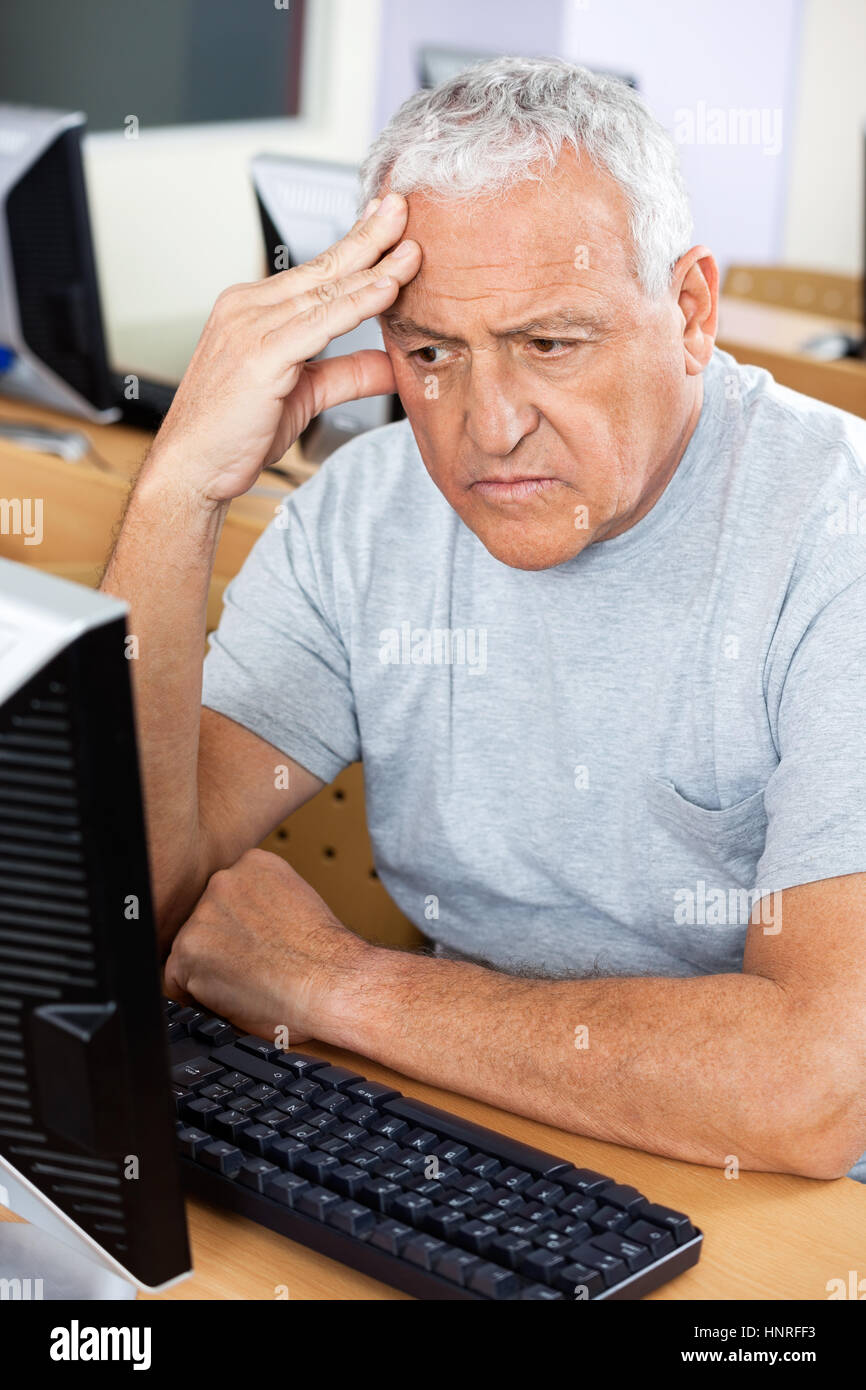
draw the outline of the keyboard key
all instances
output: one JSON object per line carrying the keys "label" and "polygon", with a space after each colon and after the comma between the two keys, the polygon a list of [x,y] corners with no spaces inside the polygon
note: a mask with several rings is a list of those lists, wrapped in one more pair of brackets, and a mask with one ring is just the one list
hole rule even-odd
{"label": "keyboard key", "polygon": [[572,1248],[570,1258],[572,1262],[584,1264],[598,1271],[602,1276],[608,1288],[628,1277],[628,1271],[626,1263],[610,1253],[598,1247],[591,1241]]}
{"label": "keyboard key", "polygon": [[565,1191],[562,1186],[547,1179],[541,1179],[530,1186],[526,1191],[525,1196],[527,1200],[534,1200],[548,1206],[555,1206],[565,1195]]}
{"label": "keyboard key", "polygon": [[190,1030],[193,1036],[205,1042],[217,1045],[233,1042],[236,1036],[235,1030],[224,1020],[210,1018],[196,1023]]}
{"label": "keyboard key", "polygon": [[479,1293],[494,1299],[506,1299],[516,1296],[520,1288],[519,1279],[514,1272],[491,1263],[482,1261],[468,1272],[468,1286]]}
{"label": "keyboard key", "polygon": [[489,1180],[493,1178],[501,1171],[502,1167],[498,1160],[489,1155],[481,1153],[474,1153],[459,1165],[464,1171]]}
{"label": "keyboard key", "polygon": [[515,1193],[523,1193],[529,1188],[533,1181],[532,1174],[513,1166],[508,1166],[500,1171],[496,1177],[497,1186],[506,1188]]}
{"label": "keyboard key", "polygon": [[295,1209],[320,1221],[324,1221],[330,1209],[341,1203],[343,1199],[337,1194],[316,1186],[309,1186],[295,1198],[294,1205]]}
{"label": "keyboard key", "polygon": [[465,1218],[461,1212],[446,1205],[435,1206],[424,1218],[424,1228],[433,1234],[446,1240],[450,1240],[463,1223]]}
{"label": "keyboard key", "polygon": [[191,1126],[186,1126],[181,1123],[177,1130],[177,1141],[182,1153],[191,1158],[196,1159],[201,1149],[212,1141],[212,1136],[201,1129]]}
{"label": "keyboard key", "polygon": [[345,1086],[345,1093],[355,1101],[371,1107],[378,1107],[387,1100],[398,1096],[400,1093],[380,1083],[362,1079]]}
{"label": "keyboard key", "polygon": [[604,1175],[591,1170],[581,1169],[574,1169],[568,1172],[557,1175],[557,1181],[568,1190],[580,1193],[587,1197],[597,1195],[606,1187],[612,1184],[612,1180]]}
{"label": "keyboard key", "polygon": [[255,1084],[251,1078],[236,1070],[224,1073],[226,1074],[220,1077],[219,1084],[239,1094],[251,1092]]}
{"label": "keyboard key", "polygon": [[431,1235],[423,1234],[417,1234],[403,1247],[402,1258],[429,1270],[433,1270],[436,1257],[444,1254],[447,1248],[444,1242]]}
{"label": "keyboard key", "polygon": [[558,1211],[564,1214],[570,1214],[579,1219],[585,1220],[599,1209],[599,1202],[592,1198],[587,1198],[579,1192],[571,1192],[557,1204]]}
{"label": "keyboard key", "polygon": [[539,1284],[533,1284],[524,1289],[520,1295],[521,1301],[528,1300],[551,1301],[561,1300],[565,1297],[561,1292],[556,1289]]}
{"label": "keyboard key", "polygon": [[211,1130],[213,1118],[222,1112],[223,1108],[221,1103],[201,1098],[192,1098],[185,1101],[183,1107],[184,1116],[193,1124]]}
{"label": "keyboard key", "polygon": [[364,1149],[350,1149],[348,1153],[344,1156],[344,1161],[366,1170],[372,1169],[380,1160],[376,1154]]}
{"label": "keyboard key", "polygon": [[636,1272],[652,1263],[652,1257],[649,1250],[644,1246],[615,1233],[609,1232],[603,1235],[593,1237],[590,1244],[615,1256],[626,1264],[630,1272]]}
{"label": "keyboard key", "polygon": [[293,1096],[310,1103],[321,1093],[323,1088],[308,1076],[294,1081],[284,1088],[284,1093],[288,1096]]}
{"label": "keyboard key", "polygon": [[394,1140],[400,1139],[402,1135],[408,1133],[410,1128],[407,1123],[394,1116],[381,1115],[369,1121],[369,1132],[373,1134],[379,1134]]}
{"label": "keyboard key", "polygon": [[405,1134],[401,1135],[401,1146],[411,1148],[426,1154],[432,1154],[440,1141],[438,1135],[427,1129],[415,1127]]}
{"label": "keyboard key", "polygon": [[367,1137],[367,1131],[360,1126],[350,1123],[341,1123],[333,1128],[332,1133],[335,1136],[344,1140],[354,1146],[357,1146],[360,1141]]}
{"label": "keyboard key", "polygon": [[227,1108],[231,1109],[237,1113],[245,1115],[249,1118],[258,1111],[263,1108],[260,1103],[250,1096],[236,1093],[230,1093],[232,1099],[227,1104]]}
{"label": "keyboard key", "polygon": [[311,1076],[324,1066],[322,1059],[292,1051],[282,1051],[277,1054],[273,1061],[280,1067],[289,1069],[297,1079]]}
{"label": "keyboard key", "polygon": [[325,1110],[337,1117],[352,1103],[347,1096],[336,1090],[331,1089],[323,1091],[316,1099],[316,1106],[320,1109]]}
{"label": "keyboard key", "polygon": [[341,1163],[338,1167],[332,1170],[328,1179],[330,1185],[338,1191],[352,1198],[358,1196],[364,1184],[368,1179],[368,1174],[361,1169],[350,1163]]}
{"label": "keyboard key", "polygon": [[695,1229],[688,1217],[681,1213],[660,1205],[648,1202],[640,1211],[639,1216],[643,1219],[670,1232],[674,1237],[678,1246],[684,1244],[696,1235]]}
{"label": "keyboard key", "polygon": [[549,1250],[536,1248],[529,1253],[521,1256],[518,1267],[521,1273],[534,1281],[551,1284],[556,1271],[564,1266],[567,1262],[563,1256]]}
{"label": "keyboard key", "polygon": [[[360,1199],[376,1210],[409,1221],[409,1210],[396,1210],[397,1200],[404,1196],[400,1186],[383,1178],[368,1175],[358,1194]],[[410,1220],[408,1224],[417,1224]],[[433,1205],[428,1202],[427,1207]]]}
{"label": "keyboard key", "polygon": [[345,1141],[337,1138],[332,1135],[322,1140],[318,1143],[318,1151],[332,1155],[341,1157],[349,1152],[351,1146]]}
{"label": "keyboard key", "polygon": [[641,1244],[648,1248],[653,1259],[657,1259],[673,1250],[675,1246],[675,1240],[673,1234],[668,1230],[652,1225],[644,1219],[639,1219],[624,1230],[624,1236]]}
{"label": "keyboard key", "polygon": [[471,1269],[479,1263],[479,1257],[469,1252],[455,1247],[448,1247],[437,1256],[435,1266],[435,1273],[446,1279],[461,1286],[465,1286]]}
{"label": "keyboard key", "polygon": [[371,1233],[375,1223],[375,1215],[370,1209],[352,1201],[344,1201],[328,1211],[327,1216],[328,1222],[335,1227],[356,1238],[363,1238]]}
{"label": "keyboard key", "polygon": [[489,1255],[498,1262],[513,1269],[518,1268],[518,1262],[526,1255],[532,1253],[534,1248],[530,1241],[512,1233],[505,1233],[498,1236],[489,1247]]}
{"label": "keyboard key", "polygon": [[327,1182],[330,1174],[334,1172],[340,1165],[339,1160],[332,1156],[311,1151],[298,1158],[297,1171],[319,1184]]}
{"label": "keyboard key", "polygon": [[365,1137],[360,1143],[360,1147],[373,1154],[380,1159],[394,1156],[398,1152],[398,1147],[395,1143],[384,1136],[365,1133]]}
{"label": "keyboard key", "polygon": [[602,1232],[606,1230],[621,1231],[632,1221],[627,1211],[611,1206],[603,1206],[589,1218],[590,1224],[596,1232]]}
{"label": "keyboard key", "polygon": [[170,1094],[174,1103],[175,1113],[178,1118],[186,1115],[186,1102],[194,1099],[196,1095],[195,1092],[186,1087],[173,1084],[170,1087]]}
{"label": "keyboard key", "polygon": [[605,1291],[605,1282],[600,1273],[586,1265],[572,1261],[557,1268],[553,1274],[553,1285],[571,1298],[592,1299]]}
{"label": "keyboard key", "polygon": [[[395,1194],[389,1206],[389,1212],[397,1219],[402,1220],[416,1227],[421,1225],[423,1220],[434,1208],[436,1204],[428,1198],[413,1192],[404,1192],[395,1184],[388,1184],[388,1188],[393,1188]],[[372,1179],[371,1182],[385,1182],[381,1179]]]}
{"label": "keyboard key", "polygon": [[236,1141],[245,1152],[250,1152],[259,1157],[268,1156],[268,1150],[275,1136],[272,1128],[266,1124],[250,1123],[239,1134]]}
{"label": "keyboard key", "polygon": [[377,1113],[376,1109],[365,1104],[357,1103],[345,1109],[342,1116],[342,1120],[360,1126],[365,1126],[373,1119],[377,1117]]}
{"label": "keyboard key", "polygon": [[278,1175],[280,1171],[274,1164],[260,1157],[252,1157],[245,1160],[238,1174],[238,1180],[242,1185],[247,1186],[260,1193],[264,1192],[266,1181],[272,1176]]}
{"label": "keyboard key", "polygon": [[320,1134],[324,1134],[332,1131],[338,1122],[337,1118],[326,1111],[319,1110],[312,1108],[310,1114],[304,1118],[303,1123],[311,1127]]}
{"label": "keyboard key", "polygon": [[309,1189],[310,1185],[305,1178],[297,1174],[281,1172],[277,1175],[269,1177],[265,1184],[265,1194],[283,1205],[293,1208],[297,1197],[302,1193]]}
{"label": "keyboard key", "polygon": [[224,1073],[224,1067],[206,1057],[195,1057],[185,1062],[179,1063],[171,1068],[171,1079],[175,1084],[180,1085],[192,1090],[199,1091],[206,1085],[217,1080]]}
{"label": "keyboard key", "polygon": [[224,1138],[234,1141],[249,1122],[247,1116],[231,1110],[223,1110],[214,1117],[213,1124],[213,1132]]}
{"label": "keyboard key", "polygon": [[220,1173],[225,1177],[234,1178],[239,1171],[244,1161],[244,1156],[239,1148],[225,1140],[217,1140],[201,1148],[197,1158],[201,1164]]}
{"label": "keyboard key", "polygon": [[204,1087],[197,1093],[202,1097],[214,1101],[218,1101],[222,1102],[221,1108],[227,1108],[228,1099],[235,1095],[235,1092],[219,1083],[214,1083]]}
{"label": "keyboard key", "polygon": [[603,1190],[604,1203],[627,1210],[634,1217],[647,1205],[646,1198],[632,1186],[612,1183]]}
{"label": "keyboard key", "polygon": [[545,1249],[554,1253],[563,1254],[569,1253],[578,1241],[573,1237],[561,1232],[549,1229],[545,1229],[534,1234],[532,1241],[535,1247]]}
{"label": "keyboard key", "polygon": [[304,1100],[294,1095],[281,1096],[279,1092],[275,1092],[278,1098],[272,1108],[285,1116],[293,1117],[297,1122],[305,1119],[312,1113],[310,1105]]}
{"label": "keyboard key", "polygon": [[483,1221],[473,1219],[463,1224],[454,1235],[455,1242],[479,1255],[485,1255],[499,1234],[496,1228]]}
{"label": "keyboard key", "polygon": [[470,1157],[471,1151],[467,1146],[455,1140],[444,1139],[432,1151],[434,1156],[444,1164],[460,1166],[464,1160]]}
{"label": "keyboard key", "polygon": [[378,1224],[374,1229],[370,1238],[370,1243],[395,1255],[400,1255],[407,1242],[414,1238],[416,1234],[412,1227],[391,1219]]}
{"label": "keyboard key", "polygon": [[350,1085],[362,1082],[364,1078],[342,1067],[320,1064],[315,1073],[315,1082],[324,1087],[345,1092]]}
{"label": "keyboard key", "polygon": [[237,1047],[265,1061],[270,1061],[281,1051],[269,1040],[253,1035],[245,1035],[237,1039]]}
{"label": "keyboard key", "polygon": [[274,1088],[262,1083],[255,1083],[246,1092],[246,1097],[260,1106],[275,1106],[282,1098],[282,1093]]}
{"label": "keyboard key", "polygon": [[273,1130],[271,1140],[266,1144],[265,1156],[283,1168],[287,1168],[294,1171],[300,1159],[310,1151],[307,1145],[293,1136],[278,1136]]}

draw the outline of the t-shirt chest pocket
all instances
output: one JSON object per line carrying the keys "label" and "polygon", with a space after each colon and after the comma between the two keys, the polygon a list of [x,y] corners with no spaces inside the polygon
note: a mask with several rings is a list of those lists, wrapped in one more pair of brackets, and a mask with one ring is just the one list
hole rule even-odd
{"label": "t-shirt chest pocket", "polygon": [[690,801],[669,780],[646,777],[645,792],[650,815],[681,848],[692,851],[697,864],[707,864],[708,859],[716,869],[729,872],[739,879],[750,876],[763,850],[767,826],[763,788],[728,807],[709,809]]}

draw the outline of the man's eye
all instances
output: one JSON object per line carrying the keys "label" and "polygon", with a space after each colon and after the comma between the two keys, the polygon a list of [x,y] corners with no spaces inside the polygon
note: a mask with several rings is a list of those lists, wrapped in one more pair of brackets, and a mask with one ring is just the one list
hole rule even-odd
{"label": "man's eye", "polygon": [[571,345],[567,341],[544,338],[536,338],[531,340],[533,348],[542,355],[554,355],[557,349],[566,348]]}
{"label": "man's eye", "polygon": [[428,345],[410,352],[410,356],[416,357],[420,361],[427,365],[436,365],[441,360],[435,354],[439,353],[442,349],[434,345]]}

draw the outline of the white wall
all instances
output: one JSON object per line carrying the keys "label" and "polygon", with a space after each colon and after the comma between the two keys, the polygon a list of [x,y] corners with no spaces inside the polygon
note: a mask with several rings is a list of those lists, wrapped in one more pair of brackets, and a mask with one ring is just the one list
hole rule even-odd
{"label": "white wall", "polygon": [[863,272],[864,134],[866,127],[866,3],[862,0],[806,0],[802,44],[795,98],[795,126],[792,163],[784,229],[783,260],[789,264],[858,274]]}
{"label": "white wall", "polygon": [[302,117],[275,121],[203,125],[141,131],[138,140],[127,140],[122,133],[98,133],[85,139],[85,160],[97,255],[111,337],[111,324],[175,323],[185,319],[203,321],[214,298],[229,283],[258,277],[264,272],[259,226],[247,165],[256,153],[272,152],[349,162],[361,161],[372,136],[380,42],[380,0],[312,0],[303,65]]}

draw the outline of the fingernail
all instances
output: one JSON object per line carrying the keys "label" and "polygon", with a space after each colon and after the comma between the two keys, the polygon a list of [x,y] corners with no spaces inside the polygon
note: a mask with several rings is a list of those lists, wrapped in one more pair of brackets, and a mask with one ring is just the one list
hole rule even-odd
{"label": "fingernail", "polygon": [[402,198],[397,193],[389,193],[385,198],[378,210],[377,216],[385,216],[397,210],[402,204]]}
{"label": "fingernail", "polygon": [[381,199],[377,198],[373,198],[367,204],[361,216],[360,221],[362,223],[366,221],[376,210],[380,205]]}
{"label": "fingernail", "polygon": [[392,259],[402,259],[412,254],[415,247],[415,243],[410,241],[405,241],[400,243],[396,249],[392,253]]}

